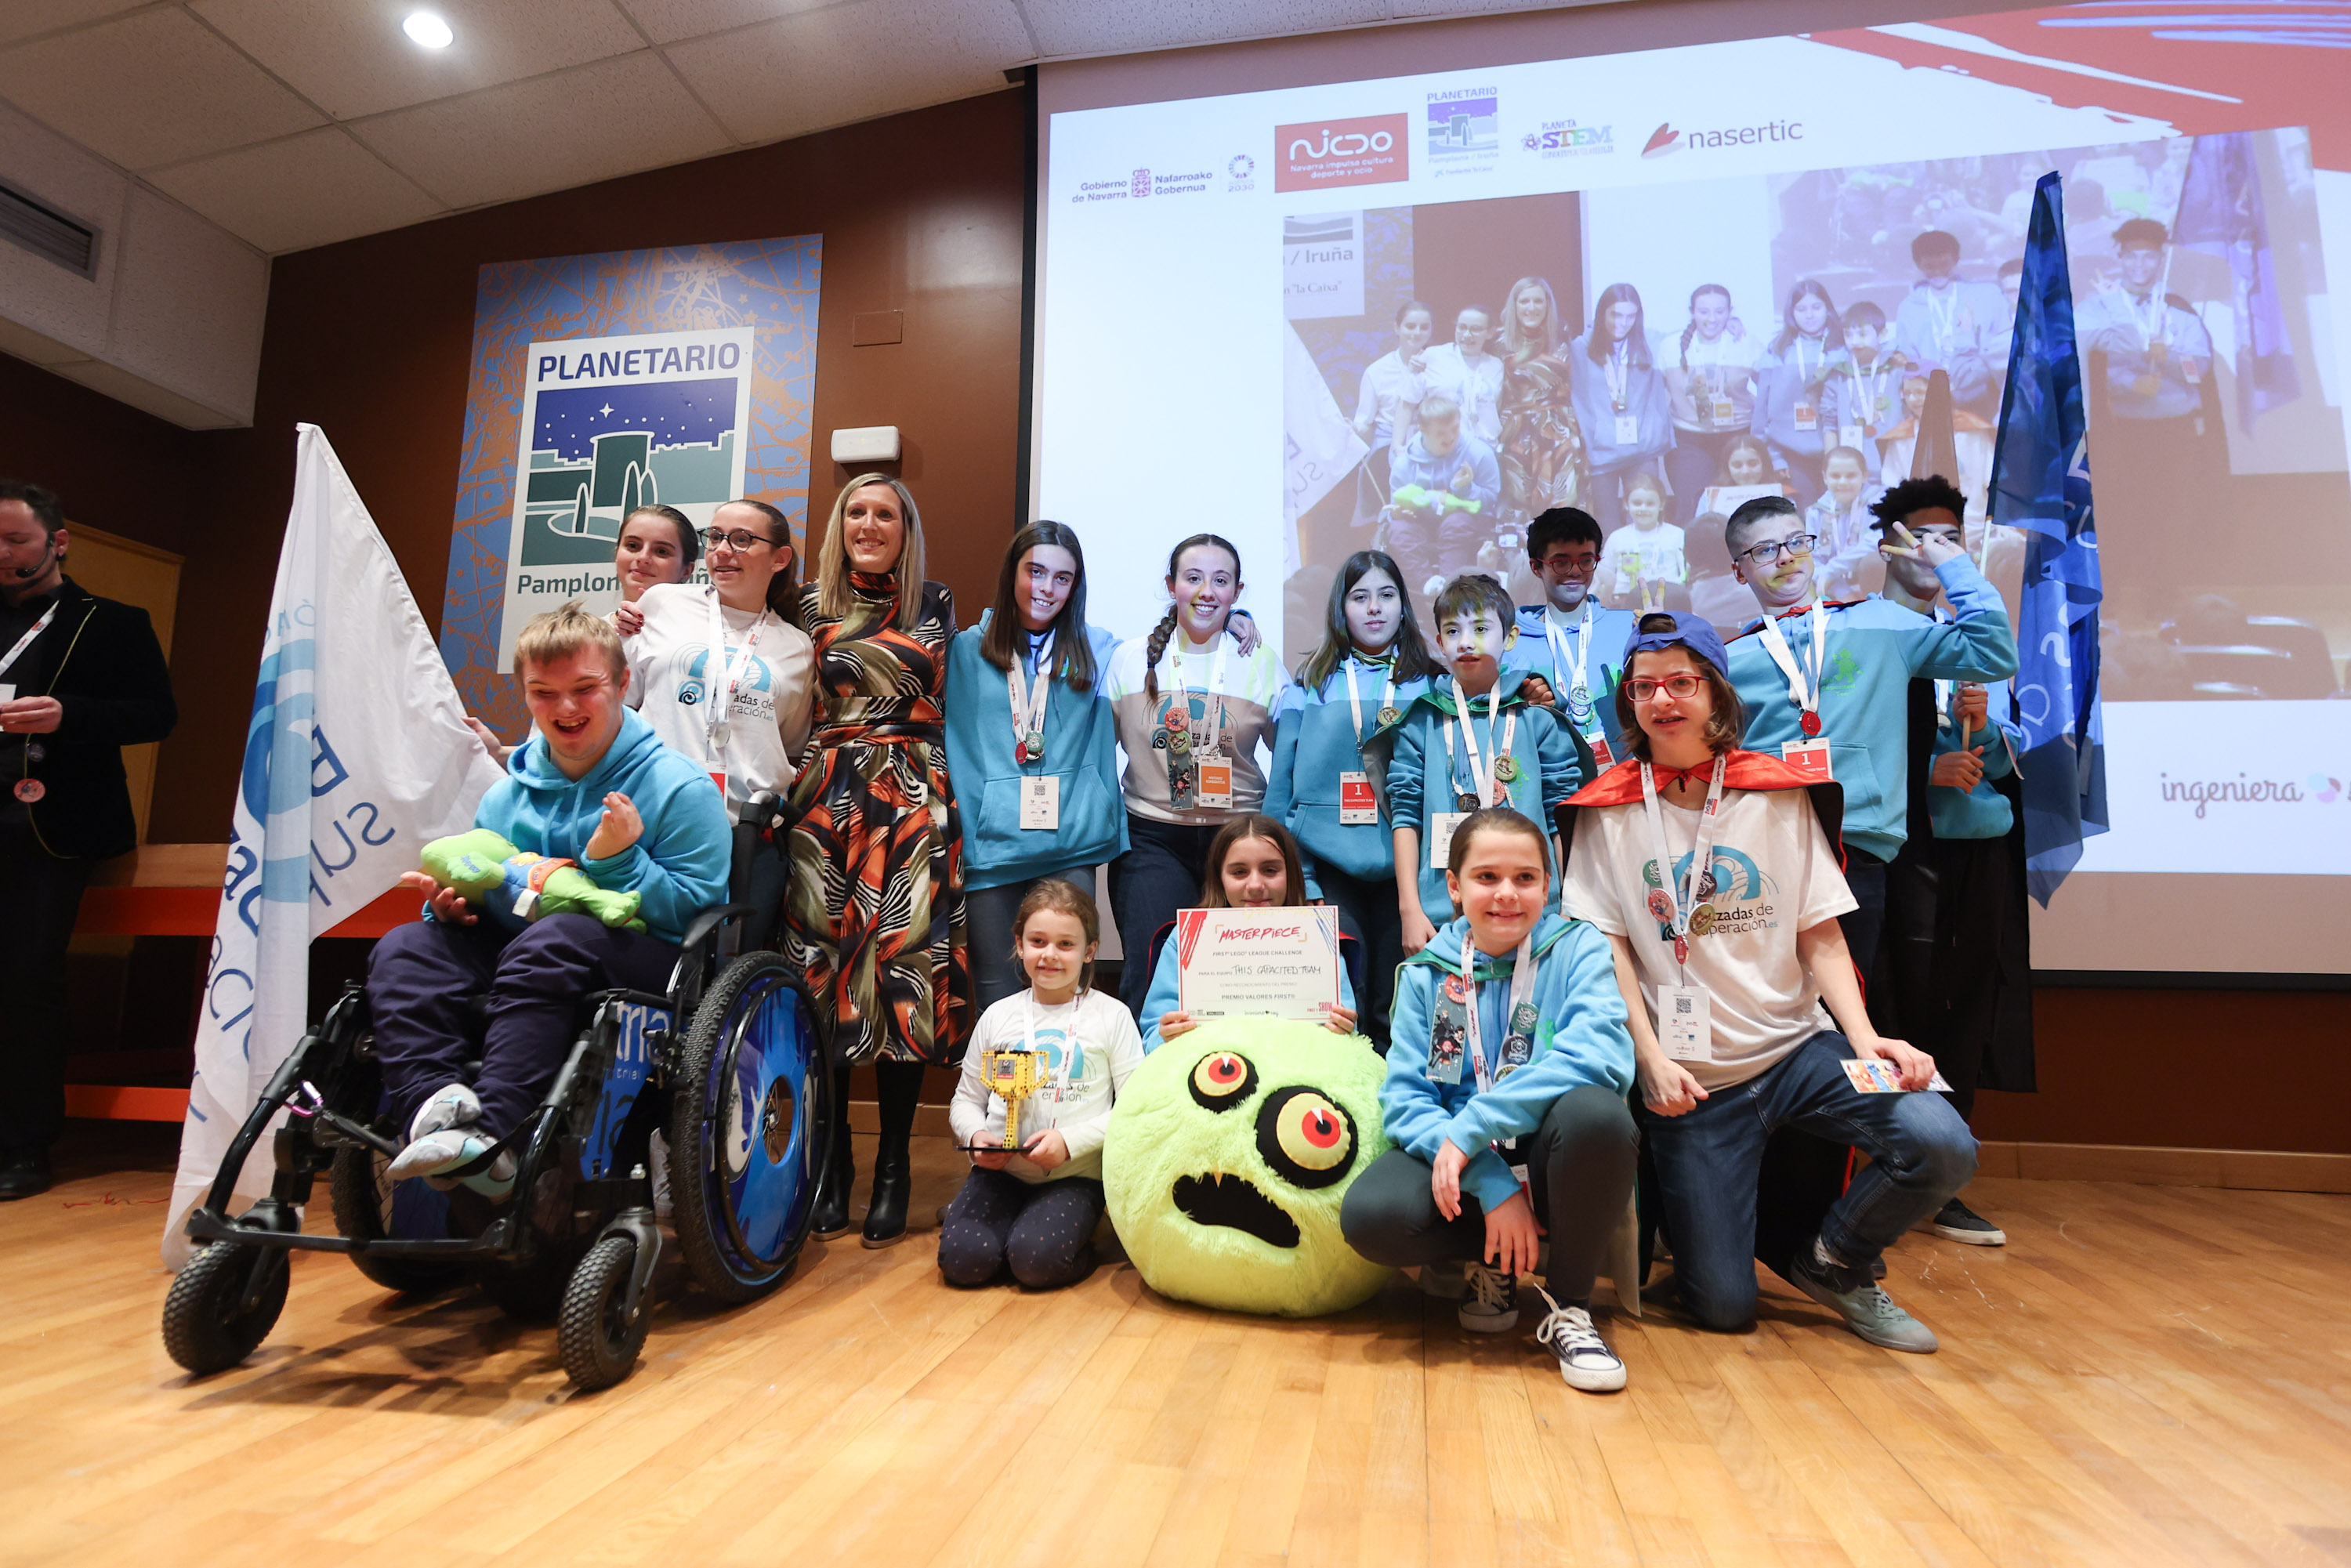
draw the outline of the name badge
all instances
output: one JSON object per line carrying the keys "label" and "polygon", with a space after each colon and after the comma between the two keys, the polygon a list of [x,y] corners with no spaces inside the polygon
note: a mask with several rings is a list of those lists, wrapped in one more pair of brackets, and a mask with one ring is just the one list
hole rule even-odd
{"label": "name badge", "polygon": [[1196,802],[1200,809],[1230,810],[1232,806],[1232,765],[1227,760],[1204,755],[1199,761]]}
{"label": "name badge", "polygon": [[1343,771],[1340,775],[1340,821],[1343,825],[1375,825],[1379,820],[1377,800],[1367,773],[1359,771]]}
{"label": "name badge", "polygon": [[1823,739],[1786,742],[1782,747],[1783,760],[1812,780],[1823,782],[1834,781],[1830,743]]}
{"label": "name badge", "polygon": [[1858,424],[1840,425],[1839,439],[1841,444],[1859,450],[1866,437],[1864,427]]}
{"label": "name badge", "polygon": [[1638,421],[1635,415],[1622,413],[1614,416],[1614,444],[1621,446],[1635,444],[1638,439]]}
{"label": "name badge", "polygon": [[1427,831],[1428,846],[1428,869],[1441,871],[1447,869],[1451,840],[1469,812],[1437,812],[1430,814]]}
{"label": "name badge", "polygon": [[1811,432],[1818,429],[1818,412],[1815,405],[1808,402],[1800,401],[1795,403],[1793,409],[1793,427],[1799,431]]}
{"label": "name badge", "polygon": [[1728,397],[1714,397],[1709,403],[1711,423],[1718,424],[1729,424],[1735,419],[1735,409],[1732,400]]}
{"label": "name badge", "polygon": [[1702,988],[1691,986],[1660,986],[1658,995],[1660,1042],[1669,1059],[1678,1061],[1710,1061],[1710,998]]}
{"label": "name badge", "polygon": [[16,691],[15,684],[0,683],[0,704],[15,701]]}
{"label": "name badge", "polygon": [[1595,731],[1585,738],[1594,758],[1595,774],[1605,771],[1614,767],[1616,759],[1604,732]]}
{"label": "name badge", "polygon": [[1023,831],[1058,831],[1060,778],[1056,776],[1024,776],[1021,781],[1020,800],[1020,826]]}

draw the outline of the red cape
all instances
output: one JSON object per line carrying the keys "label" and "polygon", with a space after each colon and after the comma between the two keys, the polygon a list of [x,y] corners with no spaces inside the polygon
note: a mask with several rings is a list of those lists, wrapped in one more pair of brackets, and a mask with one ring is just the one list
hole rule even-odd
{"label": "red cape", "polygon": [[[1761,791],[1804,789],[1842,867],[1846,862],[1841,838],[1843,788],[1834,782],[1817,782],[1782,760],[1764,753],[1738,748],[1728,753],[1724,788]],[[1554,818],[1564,852],[1572,853],[1574,838],[1574,815],[1579,809],[1637,804],[1643,800],[1638,760],[1629,758],[1617,764],[1554,809]]]}

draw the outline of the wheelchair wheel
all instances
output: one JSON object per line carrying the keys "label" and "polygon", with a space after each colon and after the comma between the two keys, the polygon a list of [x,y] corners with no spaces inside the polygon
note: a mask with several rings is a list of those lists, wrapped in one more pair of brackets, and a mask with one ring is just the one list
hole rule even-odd
{"label": "wheelchair wheel", "polygon": [[609,1235],[597,1241],[581,1260],[564,1295],[558,1327],[559,1357],[569,1378],[581,1390],[591,1392],[619,1384],[632,1372],[646,1339],[651,1315],[650,1292],[633,1325],[624,1322],[625,1288],[634,1263],[636,1242],[627,1235]]}
{"label": "wheelchair wheel", "polygon": [[818,1185],[830,1152],[831,1078],[790,967],[777,953],[762,951],[739,956],[713,983],[684,1039],[668,1128],[674,1203],[672,1218],[689,1273],[702,1288],[727,1301],[748,1302],[774,1288],[789,1271],[810,1229]]}
{"label": "wheelchair wheel", "polygon": [[[268,1333],[282,1312],[288,1287],[288,1256],[284,1250],[216,1242],[200,1246],[175,1280],[164,1303],[162,1329],[166,1351],[177,1364],[198,1376],[222,1371],[245,1360]],[[249,1306],[244,1298],[252,1282],[257,1253],[263,1270],[258,1293]]]}
{"label": "wheelchair wheel", "polygon": [[[392,1183],[383,1176],[390,1158],[372,1149],[346,1147],[336,1150],[328,1184],[336,1230],[348,1239],[371,1240],[394,1238],[423,1239],[447,1236],[446,1198],[420,1181]],[[421,1259],[353,1253],[350,1260],[367,1279],[388,1290],[406,1293],[433,1293],[453,1285],[463,1276],[464,1265]]]}

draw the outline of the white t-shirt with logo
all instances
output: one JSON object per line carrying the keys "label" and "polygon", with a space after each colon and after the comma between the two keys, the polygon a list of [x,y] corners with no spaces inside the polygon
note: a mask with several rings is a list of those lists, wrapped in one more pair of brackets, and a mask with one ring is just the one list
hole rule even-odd
{"label": "white t-shirt with logo", "polygon": [[[1640,801],[1579,811],[1564,892],[1568,914],[1612,936],[1627,936],[1654,1027],[1660,986],[1687,984],[1702,987],[1710,997],[1711,1060],[1683,1063],[1708,1091],[1736,1085],[1771,1068],[1815,1033],[1834,1027],[1798,956],[1797,934],[1857,907],[1807,794],[1800,789],[1764,791],[1725,789],[1710,858],[1713,887],[1700,883],[1701,897],[1714,904],[1718,919],[1706,936],[1691,937],[1687,967],[1676,964],[1669,927],[1647,908],[1648,893],[1662,886],[1651,827]],[[1686,873],[1700,817],[1700,810],[1677,806],[1660,794],[1665,835],[1678,873]]]}
{"label": "white t-shirt with logo", "polygon": [[[806,633],[771,612],[764,616],[720,606],[726,646],[715,660],[711,655],[708,589],[695,584],[660,584],[648,589],[637,602],[644,622],[639,632],[624,641],[631,674],[630,699],[664,743],[713,773],[725,769],[729,807],[737,809],[760,791],[788,792],[810,733],[814,656],[813,643]],[[757,647],[736,683],[728,716],[729,741],[723,758],[710,746],[708,703],[714,683],[721,682],[757,622],[759,628]]]}
{"label": "white t-shirt with logo", "polygon": [[1134,1018],[1113,994],[1090,989],[1056,1007],[1039,1006],[1028,989],[995,1003],[981,1016],[971,1036],[949,1113],[952,1128],[960,1145],[1000,1141],[1005,1126],[1005,1104],[987,1088],[983,1065],[986,1051],[1026,1049],[1032,1019],[1036,1048],[1048,1056],[1048,1079],[1021,1103],[1018,1133],[1024,1143],[1039,1130],[1059,1129],[1069,1147],[1070,1160],[1048,1172],[1019,1157],[1004,1168],[1030,1184],[1073,1176],[1100,1177],[1101,1152],[1116,1094],[1144,1058]]}

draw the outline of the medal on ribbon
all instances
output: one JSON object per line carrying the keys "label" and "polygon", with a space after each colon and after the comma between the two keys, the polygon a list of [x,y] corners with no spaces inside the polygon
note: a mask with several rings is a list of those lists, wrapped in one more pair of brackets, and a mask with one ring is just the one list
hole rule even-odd
{"label": "medal on ribbon", "polygon": [[1805,710],[1801,715],[1799,723],[1802,733],[1808,738],[1818,737],[1822,730],[1822,722],[1816,711]]}
{"label": "medal on ribbon", "polygon": [[42,780],[25,777],[13,787],[13,793],[16,799],[28,805],[38,802],[47,793]]}
{"label": "medal on ribbon", "polygon": [[1493,771],[1494,779],[1506,787],[1519,777],[1519,767],[1514,757],[1506,754],[1496,759]]}
{"label": "medal on ribbon", "polygon": [[1392,706],[1381,707],[1377,715],[1377,723],[1383,727],[1390,727],[1399,722],[1403,716],[1398,708]]}

